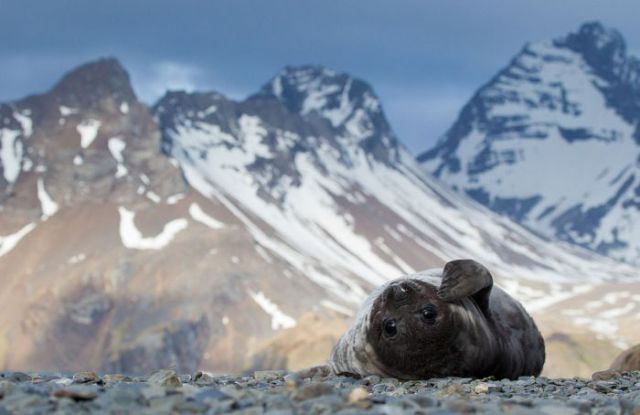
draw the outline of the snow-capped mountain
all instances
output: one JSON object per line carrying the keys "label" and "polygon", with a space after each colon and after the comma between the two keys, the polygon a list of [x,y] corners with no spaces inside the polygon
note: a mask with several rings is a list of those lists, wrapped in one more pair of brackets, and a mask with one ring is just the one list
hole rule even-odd
{"label": "snow-capped mountain", "polygon": [[[379,283],[396,275],[443,264],[448,258],[467,257],[480,258],[495,270],[502,283],[527,302],[530,308],[540,310],[592,291],[591,284],[611,278],[636,275],[634,269],[622,267],[585,251],[547,242],[506,220],[495,216],[469,200],[450,191],[423,174],[414,159],[398,142],[385,119],[375,92],[362,81],[319,67],[285,68],[258,93],[241,102],[230,101],[217,93],[200,94],[168,93],[153,109],[164,135],[165,148],[181,167],[189,184],[205,196],[229,206],[245,224],[263,250],[290,263],[299,274],[324,288],[329,295],[326,300],[350,307],[362,299],[361,287]],[[278,304],[286,304],[288,294],[275,294]]]}
{"label": "snow-capped mountain", "polygon": [[625,42],[620,33],[596,23],[586,23],[576,32],[552,41],[527,44],[507,66],[477,92],[461,111],[458,119],[434,148],[418,156],[423,168],[458,190],[497,212],[513,218],[538,233],[580,245],[615,258],[634,263],[640,262],[640,60],[627,54]]}
{"label": "snow-capped mountain", "polygon": [[[285,68],[257,93],[242,101],[233,101],[218,93],[168,92],[150,111],[136,99],[125,72],[115,60],[101,60],[74,70],[49,92],[2,106],[2,165],[0,233],[0,263],[3,288],[0,300],[0,367],[50,369],[97,369],[141,371],[173,363],[181,370],[234,371],[275,361],[291,367],[300,364],[281,348],[265,352],[265,346],[287,328],[286,339],[297,338],[291,331],[308,329],[307,322],[332,327],[339,317],[349,316],[374,285],[416,270],[442,265],[451,258],[474,257],[491,267],[501,284],[521,299],[543,320],[547,309],[558,311],[591,295],[618,289],[630,294],[629,303],[640,305],[637,283],[629,280],[637,270],[579,248],[548,242],[430,179],[396,138],[370,85],[349,75],[314,66]],[[602,341],[635,342],[638,335],[625,322],[634,318],[633,309],[612,316],[600,311],[589,317],[570,315],[561,325],[553,318],[542,328],[550,334],[556,331],[589,331],[610,323]],[[305,335],[294,347],[303,347],[306,365],[322,360],[332,344],[331,334],[318,350],[319,339]]]}

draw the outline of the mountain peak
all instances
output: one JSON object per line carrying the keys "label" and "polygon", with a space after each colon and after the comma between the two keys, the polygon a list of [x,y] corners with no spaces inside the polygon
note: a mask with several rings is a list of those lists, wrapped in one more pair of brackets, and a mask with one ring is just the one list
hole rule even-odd
{"label": "mountain peak", "polygon": [[357,144],[380,161],[389,162],[397,158],[397,150],[399,144],[386,118],[379,99],[369,84],[344,72],[340,72],[318,65],[305,65],[301,66],[286,66],[254,96],[250,97],[248,101],[259,99],[276,99],[289,111],[300,115],[324,119],[334,131],[336,135]]}
{"label": "mountain peak", "polygon": [[570,242],[619,259],[637,263],[640,250],[638,211],[640,188],[637,159],[640,140],[640,66],[635,58],[627,56],[625,42],[620,33],[597,22],[583,24],[576,32],[551,42],[538,42],[527,47],[490,81],[479,89],[465,106],[454,124],[435,147],[419,157],[426,170],[495,211],[511,218],[546,236]]}
{"label": "mountain peak", "polygon": [[577,33],[573,33],[568,36],[569,40],[578,43],[591,46],[600,49],[610,48],[617,49],[625,49],[626,47],[623,36],[615,29],[605,27],[603,24],[597,21],[583,23]]}
{"label": "mountain peak", "polygon": [[370,85],[364,81],[319,65],[305,65],[301,66],[286,66],[253,97],[269,97],[274,98],[281,102],[289,111],[303,115],[314,113],[328,120],[335,129],[343,126],[350,117],[357,109],[361,109],[372,116],[384,118],[379,100]]}
{"label": "mountain peak", "polygon": [[605,27],[598,21],[584,23],[575,33],[571,33],[563,39],[558,40],[558,44],[565,46],[581,54],[588,63],[605,75],[609,76],[615,74],[617,70],[626,60],[626,46],[624,38],[617,30]]}
{"label": "mountain peak", "polygon": [[93,107],[97,102],[109,97],[115,98],[119,101],[131,102],[137,100],[129,79],[129,75],[117,59],[109,57],[100,59],[82,65],[67,73],[53,88],[52,93],[57,96],[65,103],[85,107]]}

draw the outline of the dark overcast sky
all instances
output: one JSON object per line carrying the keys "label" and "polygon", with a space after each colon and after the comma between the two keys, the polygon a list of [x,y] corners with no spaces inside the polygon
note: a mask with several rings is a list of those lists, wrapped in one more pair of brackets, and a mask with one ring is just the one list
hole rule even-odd
{"label": "dark overcast sky", "polygon": [[486,82],[528,41],[551,39],[575,30],[585,21],[598,20],[621,31],[631,51],[640,51],[640,1],[545,0],[525,1],[490,0],[460,1],[397,0],[323,1],[284,0],[172,1],[0,0],[0,101],[6,101],[48,89],[62,74],[80,63],[106,55],[118,57],[131,74],[136,91],[144,101],[151,102],[168,88],[216,90],[234,98],[241,98],[255,91],[285,64],[317,63],[350,73],[370,82],[382,100],[393,127],[408,147],[416,153],[428,148],[451,124],[462,106],[479,86]]}

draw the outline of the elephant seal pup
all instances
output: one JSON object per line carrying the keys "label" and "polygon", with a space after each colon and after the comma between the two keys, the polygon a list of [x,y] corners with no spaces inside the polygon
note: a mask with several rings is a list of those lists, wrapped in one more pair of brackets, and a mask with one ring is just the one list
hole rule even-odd
{"label": "elephant seal pup", "polygon": [[520,304],[500,288],[493,286],[493,278],[484,266],[473,260],[458,260],[447,263],[442,271],[434,270],[406,276],[390,282],[375,290],[361,307],[354,323],[339,340],[333,349],[327,367],[322,371],[336,374],[373,375],[403,379],[422,379],[434,377],[456,376],[481,378],[490,376],[514,379],[520,376],[540,375],[545,359],[544,341],[533,320]]}
{"label": "elephant seal pup", "polygon": [[614,361],[611,366],[611,369],[616,370],[623,372],[630,371],[636,371],[640,370],[640,344],[639,344],[626,350],[619,355]]}

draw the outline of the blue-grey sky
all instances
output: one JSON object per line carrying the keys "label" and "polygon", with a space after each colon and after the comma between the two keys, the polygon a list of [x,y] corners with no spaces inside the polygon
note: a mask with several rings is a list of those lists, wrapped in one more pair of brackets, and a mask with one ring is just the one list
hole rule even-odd
{"label": "blue-grey sky", "polygon": [[47,90],[63,73],[84,62],[106,55],[118,57],[131,74],[135,90],[144,101],[151,103],[168,88],[195,90],[216,90],[234,98],[242,98],[255,91],[284,65],[314,63],[350,73],[370,82],[380,97],[394,129],[410,150],[417,153],[430,147],[454,121],[460,109],[478,87],[489,80],[526,42],[554,38],[575,30],[583,21],[598,20],[621,31],[631,52],[640,50],[640,1],[554,0],[445,0],[359,0],[322,1],[310,0],[155,0],[151,1],[127,0],[0,0],[0,102]]}

